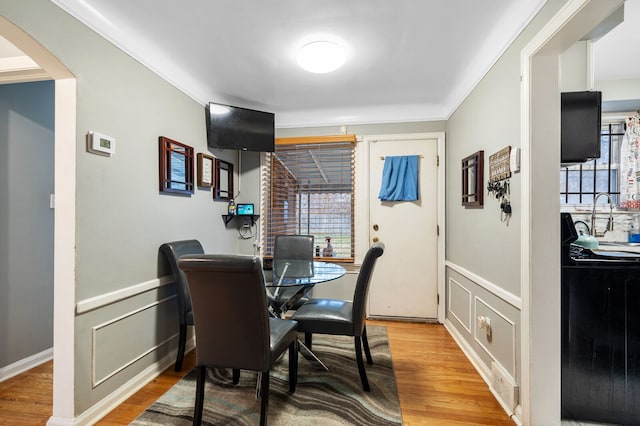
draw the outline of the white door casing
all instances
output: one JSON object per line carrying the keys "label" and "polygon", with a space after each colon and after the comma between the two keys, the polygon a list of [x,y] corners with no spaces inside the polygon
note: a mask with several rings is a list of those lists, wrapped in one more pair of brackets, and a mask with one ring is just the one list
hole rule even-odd
{"label": "white door casing", "polygon": [[[365,138],[369,154],[369,183],[368,188],[369,208],[368,245],[376,238],[385,243],[385,255],[377,262],[370,288],[368,306],[369,315],[373,317],[443,320],[444,313],[440,306],[444,307],[444,299],[438,306],[438,294],[444,295],[444,180],[444,133],[435,134],[389,135]],[[383,157],[394,155],[420,155],[419,164],[419,200],[404,202],[383,202],[378,199],[384,162]],[[438,168],[438,154],[441,154],[440,163]],[[438,226],[441,232],[438,237]]]}

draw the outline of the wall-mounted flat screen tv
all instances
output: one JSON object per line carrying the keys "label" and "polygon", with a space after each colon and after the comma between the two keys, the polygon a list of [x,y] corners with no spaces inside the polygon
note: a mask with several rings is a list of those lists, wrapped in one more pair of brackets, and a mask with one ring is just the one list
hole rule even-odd
{"label": "wall-mounted flat screen tv", "polygon": [[580,163],[592,159],[600,157],[601,113],[602,94],[598,91],[583,91],[579,92],[561,92],[561,160],[562,164]]}
{"label": "wall-mounted flat screen tv", "polygon": [[274,113],[265,112],[210,102],[205,108],[206,126],[208,146],[212,148],[270,152],[274,151],[275,136],[274,121]]}

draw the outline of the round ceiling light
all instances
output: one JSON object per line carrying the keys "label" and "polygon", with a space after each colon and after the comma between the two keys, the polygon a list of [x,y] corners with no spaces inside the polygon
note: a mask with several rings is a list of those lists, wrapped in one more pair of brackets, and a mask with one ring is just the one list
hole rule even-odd
{"label": "round ceiling light", "polygon": [[346,53],[344,47],[332,41],[314,41],[303,46],[300,50],[297,57],[298,64],[304,69],[310,72],[317,73],[328,73],[336,70],[344,64],[346,59]]}

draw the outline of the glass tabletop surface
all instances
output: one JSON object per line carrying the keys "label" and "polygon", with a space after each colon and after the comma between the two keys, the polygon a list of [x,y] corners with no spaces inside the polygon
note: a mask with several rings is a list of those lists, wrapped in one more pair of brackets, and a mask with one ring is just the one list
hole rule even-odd
{"label": "glass tabletop surface", "polygon": [[343,276],[346,271],[344,267],[338,264],[327,262],[313,261],[311,265],[308,261],[293,260],[289,261],[280,260],[278,263],[273,265],[273,282],[267,283],[267,287],[271,287],[305,285],[317,284],[337,279]]}

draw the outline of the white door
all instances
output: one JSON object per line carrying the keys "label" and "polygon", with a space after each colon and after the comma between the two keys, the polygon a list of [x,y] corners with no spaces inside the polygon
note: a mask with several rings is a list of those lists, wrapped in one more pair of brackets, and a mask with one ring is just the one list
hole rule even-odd
{"label": "white door", "polygon": [[[369,146],[370,151],[369,164],[370,207],[369,228],[369,242],[382,241],[385,245],[385,252],[376,265],[369,292],[369,316],[437,319],[438,315],[438,304],[437,300],[438,284],[438,138],[430,139],[386,140],[371,140]],[[385,156],[419,155],[419,201],[382,201],[378,199]]]}

